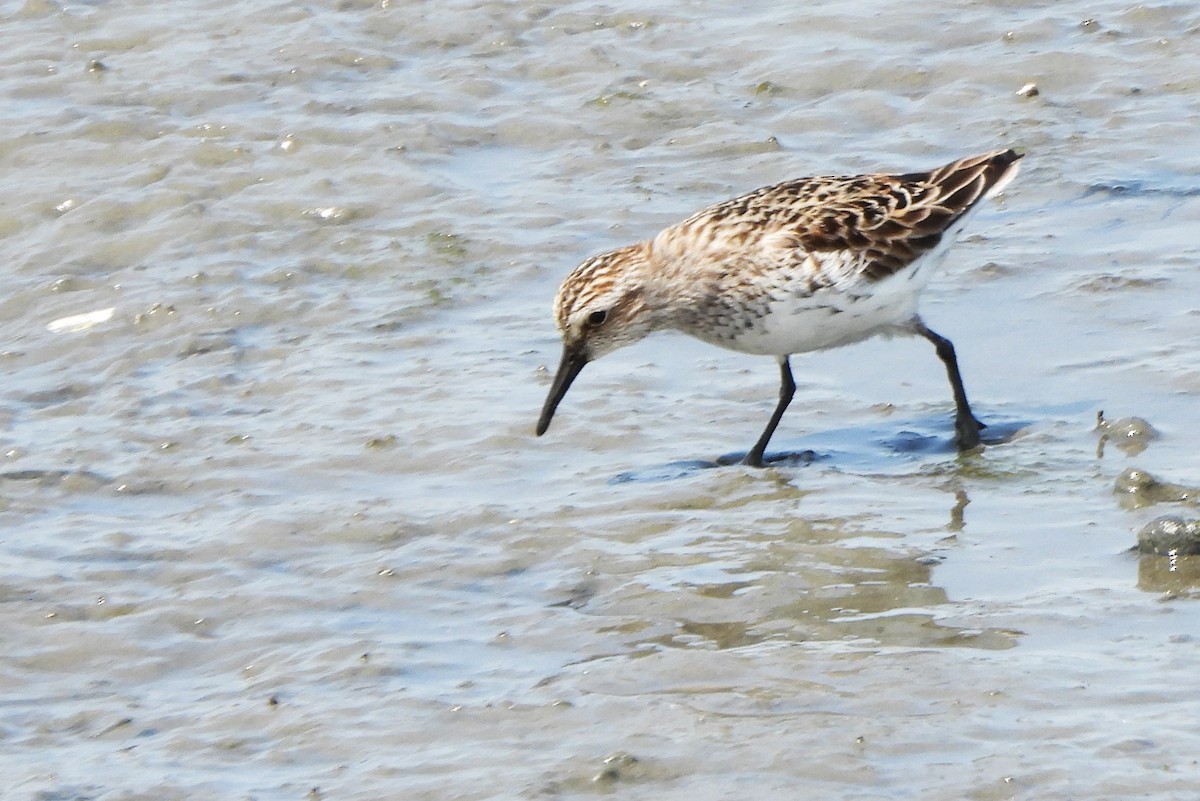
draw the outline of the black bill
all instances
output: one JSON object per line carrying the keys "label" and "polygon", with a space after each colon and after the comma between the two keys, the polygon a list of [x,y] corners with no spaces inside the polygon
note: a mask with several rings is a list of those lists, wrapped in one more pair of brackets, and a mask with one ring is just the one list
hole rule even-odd
{"label": "black bill", "polygon": [[539,437],[547,430],[557,407],[567,392],[573,381],[589,360],[587,355],[581,350],[564,346],[562,358],[536,426],[536,433]]}

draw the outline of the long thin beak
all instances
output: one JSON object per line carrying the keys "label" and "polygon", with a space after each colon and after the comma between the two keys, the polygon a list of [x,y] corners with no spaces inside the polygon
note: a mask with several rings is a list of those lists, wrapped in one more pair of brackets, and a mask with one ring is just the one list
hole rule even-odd
{"label": "long thin beak", "polygon": [[564,346],[562,358],[536,426],[536,433],[539,437],[544,434],[548,428],[556,409],[576,377],[588,362],[588,357],[582,349],[573,349],[569,346]]}

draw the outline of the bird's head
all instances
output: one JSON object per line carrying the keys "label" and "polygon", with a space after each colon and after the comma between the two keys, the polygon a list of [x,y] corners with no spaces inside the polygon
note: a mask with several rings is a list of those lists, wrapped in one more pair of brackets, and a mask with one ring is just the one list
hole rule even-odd
{"label": "bird's head", "polygon": [[537,424],[536,432],[539,436],[546,431],[557,407],[576,377],[586,364],[614,350],[642,339],[657,328],[646,299],[646,270],[648,263],[648,246],[640,243],[590,258],[573,271],[561,285],[554,304],[556,322],[563,339],[562,358]]}

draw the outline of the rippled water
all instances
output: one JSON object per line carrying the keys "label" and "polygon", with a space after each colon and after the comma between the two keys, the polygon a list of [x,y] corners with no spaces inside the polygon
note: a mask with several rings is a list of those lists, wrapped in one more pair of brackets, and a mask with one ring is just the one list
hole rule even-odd
{"label": "rippled water", "polygon": [[[37,799],[622,798],[1060,799],[1189,797],[1200,780],[1197,677],[1200,570],[1185,561],[1129,554],[1137,528],[1159,514],[1197,515],[1188,503],[1122,504],[1113,483],[1131,465],[1179,485],[1200,485],[1193,425],[1198,391],[1200,10],[1188,3],[1060,2],[559,5],[497,2],[125,3],[2,2],[1,240],[8,266],[0,307],[0,555],[0,759],[8,797]],[[774,364],[673,337],[657,338],[587,368],[543,439],[531,433],[559,347],[548,308],[560,278],[586,255],[647,236],[702,206],[763,184],[810,173],[920,168],[1003,145],[1028,153],[1019,181],[977,218],[925,298],[925,319],[955,341],[976,412],[1014,440],[964,459],[949,450],[952,406],[940,363],[924,341],[880,341],[794,360],[799,393],[773,444],[818,458],[761,471],[696,464],[750,446],[775,402]],[[1146,418],[1160,433],[1145,450],[1098,444],[1096,412]]]}

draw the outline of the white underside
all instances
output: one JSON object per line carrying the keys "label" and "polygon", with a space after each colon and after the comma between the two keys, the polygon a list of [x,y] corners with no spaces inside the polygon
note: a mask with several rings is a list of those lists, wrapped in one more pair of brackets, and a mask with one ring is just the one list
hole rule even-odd
{"label": "white underside", "polygon": [[913,333],[910,323],[916,317],[919,297],[946,256],[965,220],[961,220],[943,238],[939,245],[917,260],[912,266],[878,282],[849,282],[845,285],[825,288],[808,297],[802,294],[788,295],[771,304],[760,326],[737,337],[730,346],[740,351],[754,354],[782,356],[849,345],[875,336]]}

